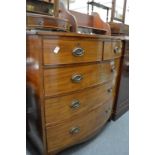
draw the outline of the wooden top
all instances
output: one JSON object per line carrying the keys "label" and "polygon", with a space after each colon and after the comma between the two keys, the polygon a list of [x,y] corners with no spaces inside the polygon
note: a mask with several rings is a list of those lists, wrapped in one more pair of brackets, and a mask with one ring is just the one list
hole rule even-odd
{"label": "wooden top", "polygon": [[36,17],[40,17],[52,19],[61,20],[68,22],[68,20],[66,19],[64,19],[56,17],[43,14],[29,13],[28,11],[26,14],[27,16]]}
{"label": "wooden top", "polygon": [[58,36],[71,37],[82,37],[96,39],[105,39],[120,40],[129,40],[129,37],[127,36],[110,36],[106,35],[92,34],[82,34],[70,32],[55,32],[45,31],[39,30],[35,30],[29,31],[28,29],[27,34],[41,35],[52,36],[50,35],[54,36]]}

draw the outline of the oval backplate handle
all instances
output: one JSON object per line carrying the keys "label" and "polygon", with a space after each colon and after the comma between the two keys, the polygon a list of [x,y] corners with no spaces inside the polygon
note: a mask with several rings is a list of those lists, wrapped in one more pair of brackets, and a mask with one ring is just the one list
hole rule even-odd
{"label": "oval backplate handle", "polygon": [[78,109],[80,107],[80,103],[79,100],[73,100],[70,106],[72,109]]}
{"label": "oval backplate handle", "polygon": [[74,135],[79,133],[80,132],[80,128],[78,127],[72,127],[69,132],[70,132],[70,134]]}
{"label": "oval backplate handle", "polygon": [[71,79],[73,83],[79,83],[83,78],[84,77],[80,74],[75,74],[77,75],[73,75]]}
{"label": "oval backplate handle", "polygon": [[79,47],[78,47],[74,49],[73,48],[72,54],[77,57],[83,56],[84,54],[84,49]]}

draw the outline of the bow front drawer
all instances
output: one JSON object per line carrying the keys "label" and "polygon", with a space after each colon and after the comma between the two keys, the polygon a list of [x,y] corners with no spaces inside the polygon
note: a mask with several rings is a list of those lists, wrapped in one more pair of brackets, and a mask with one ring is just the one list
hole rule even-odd
{"label": "bow front drawer", "polygon": [[120,57],[122,54],[122,42],[120,41],[105,41],[104,44],[104,52],[103,59],[106,60],[107,60]]}
{"label": "bow front drawer", "polygon": [[78,40],[62,38],[61,40],[51,39],[44,39],[43,42],[43,55],[44,65],[48,65],[65,64],[75,63],[88,62],[92,62],[101,61],[102,59],[102,49],[103,43],[100,41],[94,41],[88,40],[90,41],[84,40]]}
{"label": "bow front drawer", "polygon": [[[46,128],[47,134],[47,142],[48,152],[50,152],[52,150],[57,150],[58,147],[64,148],[68,146],[68,145],[72,145],[80,142],[83,141],[97,132],[105,123],[109,118],[111,115],[111,114],[113,102],[111,99],[105,104],[103,104],[99,107],[90,112],[86,113],[86,114],[79,117],[79,118],[64,122],[55,126],[49,127]],[[61,114],[58,114],[58,118],[59,116]]]}
{"label": "bow front drawer", "polygon": [[115,74],[115,71],[112,70],[113,66],[114,65],[109,62],[105,63],[103,63],[90,65],[78,66],[67,67],[48,69],[44,70],[44,82],[45,96],[51,96],[65,93],[79,90],[93,86],[107,82],[112,80]]}
{"label": "bow front drawer", "polygon": [[[72,119],[78,117],[83,116],[87,113],[91,111],[95,108],[101,105],[101,104],[105,104],[110,98],[113,98],[113,86],[111,80],[110,82],[103,85],[92,88],[71,94],[72,95],[67,95],[59,97],[48,99],[45,100],[45,117],[47,126],[63,122],[68,119]],[[58,114],[62,114],[60,115],[58,117]]]}

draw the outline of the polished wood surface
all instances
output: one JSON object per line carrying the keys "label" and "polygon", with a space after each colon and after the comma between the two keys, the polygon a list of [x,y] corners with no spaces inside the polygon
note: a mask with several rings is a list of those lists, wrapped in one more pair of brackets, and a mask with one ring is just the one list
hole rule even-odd
{"label": "polished wood surface", "polygon": [[[75,15],[75,17],[77,21],[77,25],[79,28],[86,27],[92,28],[99,29],[99,33],[97,34],[110,35],[111,35],[110,27],[108,23],[104,22],[100,17],[99,14],[94,12],[94,13],[91,14],[93,15],[90,15],[78,12],[71,10],[69,10],[74,17]],[[100,31],[101,29],[105,31]],[[83,33],[83,31],[80,32]],[[98,32],[97,30],[96,32]]]}
{"label": "polished wood surface", "polygon": [[43,31],[38,31],[36,30],[35,32],[31,31],[27,31],[27,33],[28,35],[33,34],[35,34],[43,36],[45,38],[52,38],[50,37],[54,38],[53,37],[61,39],[59,38],[62,37],[66,37],[68,38],[73,37],[79,39],[77,38],[84,39],[99,40],[104,41],[108,40],[109,41],[116,41],[129,40],[129,37],[127,36],[110,36],[106,35],[94,34],[84,34],[76,33],[72,32],[74,33],[59,32]]}
{"label": "polished wood surface", "polygon": [[[47,130],[47,138],[48,152],[57,150],[60,148],[64,148],[70,145],[76,144],[79,143],[80,140],[85,138],[86,137],[90,136],[97,130],[103,126],[108,119],[111,114],[112,107],[113,103],[111,99],[105,104],[102,104],[97,107],[97,108],[90,112],[85,114],[86,115],[81,115],[78,119],[70,120],[72,121],[67,121],[64,123],[57,125],[58,126],[49,127],[45,130]],[[71,130],[75,128],[77,128],[80,130],[72,134]]]}
{"label": "polished wood surface", "polygon": [[109,22],[109,23],[111,30],[111,34],[114,35],[118,35],[116,36],[121,35],[129,35],[129,25],[127,25],[123,23],[121,23]]}
{"label": "polished wood surface", "polygon": [[104,53],[103,58],[104,60],[108,60],[114,58],[121,57],[122,53],[122,42],[120,41],[106,41],[108,42],[104,42]]}
{"label": "polished wood surface", "polygon": [[[98,86],[93,88],[89,88],[86,92],[85,90],[71,94],[72,95],[69,95],[58,97],[45,100],[45,114],[46,122],[47,126],[55,124],[62,122],[64,122],[68,119],[78,118],[79,117],[91,111],[96,107],[100,105],[101,103],[105,104],[111,98],[113,98],[113,92],[112,94],[113,86],[111,80],[110,82],[104,85]],[[61,114],[58,118],[57,114]],[[77,105],[76,103],[77,101]]]}
{"label": "polished wood surface", "polygon": [[103,21],[99,15],[98,13],[94,12],[92,13],[93,17],[93,27],[101,29],[103,29],[107,30],[106,35],[111,35],[111,31],[110,26],[108,23],[103,22]]}
{"label": "polished wood surface", "polygon": [[[58,95],[72,91],[82,90],[83,89],[89,87],[107,82],[111,80],[112,80],[113,76],[112,67],[111,63],[107,62],[106,63],[102,63],[89,65],[79,66],[75,66],[63,68],[49,69],[44,70],[44,81],[45,95],[46,97]],[[77,83],[72,81],[71,78],[76,75],[80,75],[82,77],[81,81]]]}
{"label": "polished wood surface", "polygon": [[64,19],[62,19],[50,16],[40,14],[28,13],[27,14],[27,29],[42,29],[47,30],[45,29],[52,30],[65,31],[69,31],[70,29],[70,25],[68,20]]}
{"label": "polished wood surface", "polygon": [[[116,86],[119,76],[120,66],[122,59],[122,52],[116,56],[112,53],[115,46],[121,46],[120,42],[122,38],[120,37],[114,37],[98,35],[86,35],[74,33],[36,31],[27,31],[27,83],[31,83],[35,89],[36,99],[41,110],[40,112],[42,129],[43,146],[45,151],[45,155],[57,153],[66,148],[87,140],[97,133],[111,117],[112,110],[117,89]],[[81,56],[81,50],[77,52],[81,57],[74,57],[72,51],[77,45],[85,49]],[[56,54],[52,53],[51,47],[54,48],[61,45],[61,50],[56,49]]]}
{"label": "polished wood surface", "polygon": [[77,20],[76,20],[75,16],[72,15],[67,9],[61,1],[59,5],[60,6],[59,13],[59,17],[63,19],[67,19],[70,23],[71,24],[70,31],[73,32],[78,32]]}
{"label": "polished wood surface", "polygon": [[[88,62],[101,61],[102,57],[102,53],[103,43],[100,41],[88,40],[84,39],[70,38],[61,38],[61,40],[57,39],[44,39],[43,42],[43,49],[44,63],[45,65],[62,64],[78,63],[83,62]],[[82,49],[83,51],[83,55],[81,56],[77,56],[73,55],[73,51],[77,49]]]}
{"label": "polished wood surface", "polygon": [[[28,35],[26,39],[26,49],[27,47],[26,56],[26,84],[32,88],[33,89],[34,97],[36,105],[35,105],[38,111],[38,118],[37,122],[39,126],[37,127],[39,128],[35,129],[39,131],[39,139],[41,139],[43,148],[47,148],[46,147],[46,135],[44,126],[45,122],[44,116],[43,95],[43,89],[42,80],[43,80],[41,64],[42,64],[42,58],[41,60],[42,52],[42,48],[41,37],[37,35]],[[44,149],[44,154],[48,153],[47,152],[47,151],[48,150]],[[30,95],[29,97],[31,97]]]}

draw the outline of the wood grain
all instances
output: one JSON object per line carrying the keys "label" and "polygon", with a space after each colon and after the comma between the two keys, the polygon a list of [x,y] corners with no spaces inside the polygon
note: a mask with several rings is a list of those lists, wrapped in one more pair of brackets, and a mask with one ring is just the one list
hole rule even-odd
{"label": "wood grain", "polygon": [[[46,124],[47,126],[51,126],[51,125],[66,121],[66,119],[72,119],[77,118],[91,111],[96,107],[97,107],[101,104],[105,104],[110,98],[113,98],[113,94],[111,89],[113,88],[112,82],[110,80],[110,82],[104,85],[99,86],[78,92],[74,93],[70,95],[63,96],[49,99],[45,100],[45,112]],[[80,104],[78,105],[81,105],[77,108],[75,108],[71,107],[71,104],[76,101],[77,100],[78,100]],[[58,118],[58,114],[60,114],[59,116]]]}
{"label": "wood grain", "polygon": [[[122,53],[122,42],[120,41],[106,41],[108,42],[104,42],[104,49],[103,54],[104,52],[103,57],[104,58],[102,59],[107,60],[115,58],[121,57]],[[115,50],[116,48],[116,52]]]}
{"label": "wood grain", "polygon": [[[94,64],[90,65],[76,66],[61,68],[48,69],[44,70],[44,83],[45,95],[46,97],[53,96],[69,92],[71,92],[79,90],[100,84],[105,83],[112,80],[113,78],[114,73],[112,72],[111,71],[111,67],[112,69],[111,63],[107,62],[105,63]],[[80,75],[84,78],[78,83],[76,83],[72,82],[71,78],[76,75]]]}
{"label": "wood grain", "polygon": [[[79,39],[69,38],[71,39],[61,38],[61,40],[55,39],[44,39],[43,42],[44,65],[65,64],[73,63],[88,62],[92,62],[101,61],[102,59],[102,53],[103,43],[100,41],[95,41]],[[72,53],[75,48],[81,48],[85,51],[84,52],[83,56],[74,56]],[[59,48],[58,53],[56,53],[54,52],[56,48]]]}
{"label": "wood grain", "polygon": [[31,13],[27,13],[27,29],[35,29],[33,28],[38,29],[36,28],[45,29],[49,29],[53,30],[51,29],[58,30],[69,31],[70,27],[70,25],[68,21],[64,19],[56,18],[55,18],[51,16],[42,15],[38,14]]}
{"label": "wood grain", "polygon": [[[60,124],[56,126],[50,127],[52,128],[47,128],[47,138],[48,152],[56,150],[59,148],[65,148],[71,145],[79,143],[79,141],[85,138],[86,137],[90,136],[97,130],[102,127],[109,118],[111,114],[112,106],[112,100],[109,100],[106,104],[102,104],[102,105],[91,112],[84,115],[82,115],[77,119]],[[80,128],[80,132],[76,134],[72,134],[71,135],[70,130],[75,127],[76,127]]]}
{"label": "wood grain", "polygon": [[[32,87],[35,95],[31,97],[35,99],[35,101],[32,101],[36,103],[35,107],[36,106],[38,110],[38,116],[37,121],[40,127],[36,130],[40,131],[39,138],[42,139],[44,150],[44,154],[46,154],[47,153],[45,147],[46,149],[46,141],[45,124],[44,114],[43,95],[43,87],[42,83],[43,79],[42,72],[41,63],[42,65],[42,58],[41,60],[42,54],[42,46],[41,37],[37,35],[28,35],[26,39],[26,45],[27,49],[26,54],[26,84]],[[30,95],[29,97],[31,98]]]}

